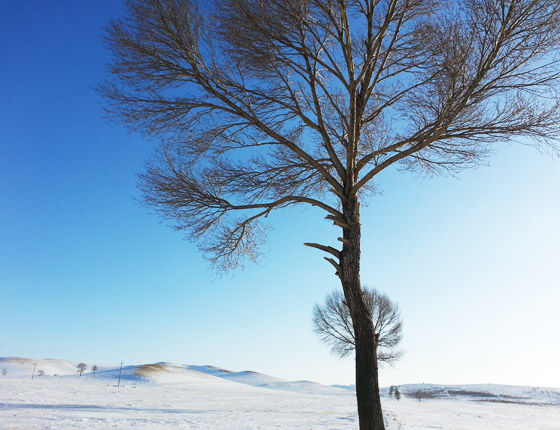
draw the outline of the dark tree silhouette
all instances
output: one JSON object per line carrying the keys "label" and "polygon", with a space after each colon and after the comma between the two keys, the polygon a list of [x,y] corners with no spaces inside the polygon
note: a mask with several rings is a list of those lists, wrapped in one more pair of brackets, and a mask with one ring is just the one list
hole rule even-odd
{"label": "dark tree silhouette", "polygon": [[360,430],[384,429],[379,392],[375,332],[360,280],[361,230],[360,204],[375,187],[375,178],[392,166],[433,171],[454,171],[477,164],[494,142],[514,141],[521,137],[540,147],[556,148],[560,114],[558,96],[560,69],[558,59],[560,4],[557,0],[234,0],[213,1],[179,0],[126,0],[126,16],[109,24],[106,37],[114,55],[108,70],[112,77],[99,88],[109,101],[108,110],[132,129],[163,138],[166,144],[141,178],[147,202],[191,237],[220,269],[229,269],[256,257],[267,215],[274,210],[298,204],[318,206],[340,230],[340,248],[314,243],[306,244],[328,253],[327,261],[335,268],[350,312],[355,333],[356,385]]}
{"label": "dark tree silhouette", "polygon": [[79,372],[79,376],[82,376],[83,371],[88,368],[86,363],[80,363],[77,365],[78,369],[77,372]]}
{"label": "dark tree silhouette", "polygon": [[[313,312],[313,322],[314,330],[326,344],[330,346],[333,353],[341,357],[345,357],[355,350],[355,335],[349,308],[342,292],[337,290],[328,295],[323,306],[315,305]],[[387,363],[394,363],[402,354],[397,348],[402,339],[402,323],[398,306],[392,302],[388,297],[374,289],[364,287],[364,295],[369,310],[372,315],[376,340],[376,360]]]}

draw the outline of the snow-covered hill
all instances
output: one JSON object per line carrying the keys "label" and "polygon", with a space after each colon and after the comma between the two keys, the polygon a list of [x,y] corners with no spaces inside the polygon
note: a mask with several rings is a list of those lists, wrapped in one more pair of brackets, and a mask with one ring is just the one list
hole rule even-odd
{"label": "snow-covered hill", "polygon": [[14,357],[0,357],[0,369],[7,371],[6,376],[15,377],[31,377],[35,370],[35,374],[39,374],[43,371],[45,375],[54,376],[74,374],[78,372],[77,366],[79,362],[74,362],[56,359],[51,359],[35,360],[26,358]]}
{"label": "snow-covered hill", "polygon": [[[542,387],[530,387],[487,384],[457,385],[413,384],[399,386],[398,388],[403,395],[420,401],[430,399],[458,399],[470,401],[504,403],[546,405],[560,405],[560,389],[556,388]],[[386,388],[382,390],[384,396],[389,396],[389,388]]]}
{"label": "snow-covered hill", "polygon": [[234,372],[209,366],[187,366],[191,369],[194,369],[231,381],[263,388],[297,392],[311,394],[340,394],[344,391],[336,387],[323,385],[315,382],[307,381],[289,381],[252,371]]}
{"label": "snow-covered hill", "polygon": [[[346,394],[343,390],[309,381],[289,381],[252,371],[235,372],[207,365],[205,366],[187,365],[165,362],[151,364],[125,366],[121,369],[117,367],[98,366],[98,370],[94,373],[90,364],[81,376],[85,378],[92,378],[113,381],[118,380],[119,374],[122,381],[169,383],[181,383],[187,380],[191,381],[196,380],[204,381],[208,383],[216,382],[216,378],[223,380],[257,387],[310,394]],[[76,375],[78,373],[77,362],[49,359],[40,360],[21,358],[8,357],[0,359],[0,369],[5,369],[10,377],[31,377],[35,370],[35,377]]]}
{"label": "snow-covered hill", "polygon": [[[192,366],[165,362],[150,364],[117,367],[99,366],[93,374],[90,364],[81,377],[78,373],[77,363],[60,360],[38,360],[12,357],[0,359],[0,428],[24,430],[133,428],[166,429],[184,428],[202,430],[284,429],[295,430],[348,430],[357,428],[356,400],[352,387],[329,387],[308,381],[287,381],[250,371],[235,372],[210,366]],[[387,430],[439,428],[449,430],[514,430],[529,428],[533,430],[558,430],[560,421],[560,389],[495,385],[467,385],[457,386],[417,384],[398,386],[403,396],[400,402],[388,395],[389,389],[383,389],[383,404]],[[119,373],[122,381],[117,388]],[[420,392],[420,402],[415,395]]]}

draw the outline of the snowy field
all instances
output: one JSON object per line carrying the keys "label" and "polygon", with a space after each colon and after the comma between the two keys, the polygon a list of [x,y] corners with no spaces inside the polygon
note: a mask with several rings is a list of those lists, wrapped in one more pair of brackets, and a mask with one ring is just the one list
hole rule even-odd
{"label": "snowy field", "polygon": [[[0,359],[0,371],[6,368],[6,376],[0,376],[0,430],[67,429],[237,429],[270,429],[341,430],[358,428],[354,392],[304,381],[290,382],[252,372],[231,372],[206,366],[186,366],[167,363],[123,367],[121,386],[117,387],[119,368],[101,368],[94,375],[89,369],[80,377],[76,372],[76,363],[58,360]],[[509,430],[560,430],[560,389],[481,385],[477,386],[445,387],[432,385],[400,386],[404,395],[400,402],[385,395],[383,403],[388,429]],[[420,389],[427,395],[419,402],[411,396]],[[31,380],[34,365],[45,373]]]}

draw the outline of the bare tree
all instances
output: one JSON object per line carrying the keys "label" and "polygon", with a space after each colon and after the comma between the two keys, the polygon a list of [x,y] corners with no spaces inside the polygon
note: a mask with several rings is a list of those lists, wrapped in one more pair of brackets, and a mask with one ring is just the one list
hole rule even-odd
{"label": "bare tree", "polygon": [[401,397],[401,395],[400,390],[396,386],[394,393],[395,399],[399,401],[400,401]]}
{"label": "bare tree", "polygon": [[93,373],[97,373],[96,372],[98,369],[97,365],[93,365],[91,369]]}
{"label": "bare tree", "polygon": [[78,370],[76,371],[79,372],[79,376],[82,376],[82,374],[87,368],[87,364],[85,363],[79,363],[77,366]]}
{"label": "bare tree", "polygon": [[454,171],[477,164],[494,143],[524,138],[535,145],[556,149],[560,120],[558,96],[560,69],[558,60],[560,3],[556,0],[232,0],[209,2],[193,0],[126,0],[126,16],[109,24],[106,37],[114,55],[108,70],[112,77],[99,88],[109,101],[108,110],[132,129],[162,138],[165,143],[141,179],[146,201],[194,240],[219,269],[227,269],[256,258],[267,215],[274,210],[298,204],[318,206],[341,231],[341,249],[312,242],[306,245],[325,251],[340,280],[356,336],[356,385],[360,430],[384,429],[379,392],[375,332],[360,280],[361,228],[360,204],[375,187],[376,178],[392,166],[436,172]]}
{"label": "bare tree", "polygon": [[4,377],[6,376],[8,372],[7,373],[7,369],[3,369],[2,372],[3,377]]}
{"label": "bare tree", "polygon": [[[349,308],[342,292],[336,290],[328,295],[323,306],[315,305],[313,312],[313,321],[314,331],[321,337],[322,341],[331,347],[332,352],[341,357],[345,357],[351,352],[355,350],[355,335]],[[397,348],[402,339],[402,323],[398,306],[392,302],[388,297],[374,289],[364,287],[364,296],[373,321],[376,343],[375,359],[381,362],[393,363],[401,357],[402,353]]]}

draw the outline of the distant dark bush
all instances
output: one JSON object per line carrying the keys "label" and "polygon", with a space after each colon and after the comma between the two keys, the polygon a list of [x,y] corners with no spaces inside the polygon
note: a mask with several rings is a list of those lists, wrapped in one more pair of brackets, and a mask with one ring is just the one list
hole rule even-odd
{"label": "distant dark bush", "polygon": [[420,399],[428,399],[445,398],[449,398],[448,392],[444,389],[432,389],[428,390],[418,390],[413,392],[409,392],[403,393],[408,397],[417,399],[420,395]]}

